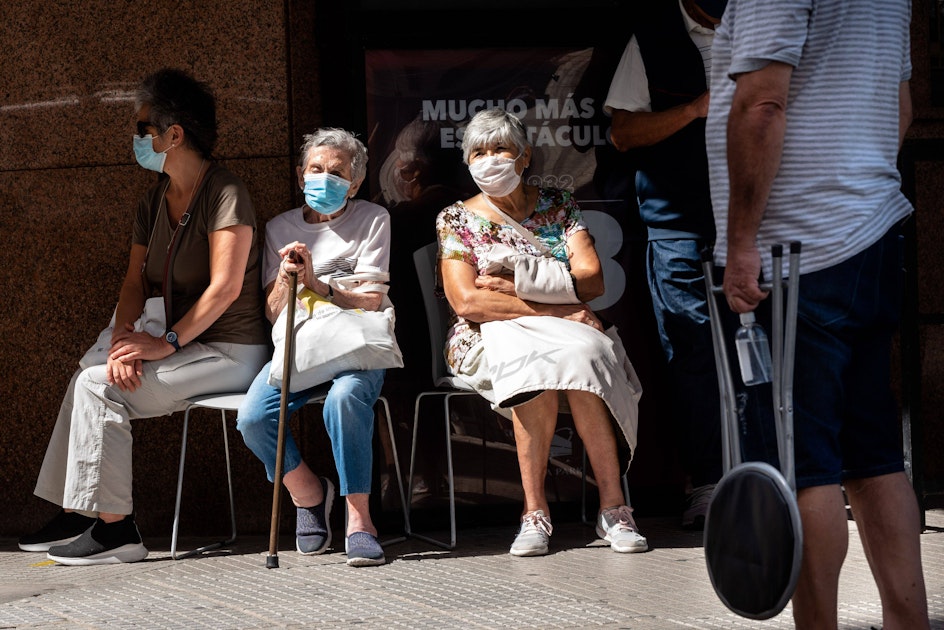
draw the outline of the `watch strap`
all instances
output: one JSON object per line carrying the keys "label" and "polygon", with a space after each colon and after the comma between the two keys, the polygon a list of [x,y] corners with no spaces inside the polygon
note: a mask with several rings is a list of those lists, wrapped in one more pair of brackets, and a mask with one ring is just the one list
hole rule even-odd
{"label": "watch strap", "polygon": [[170,329],[165,333],[164,339],[174,347],[175,351],[180,351],[181,347],[179,343],[177,333]]}

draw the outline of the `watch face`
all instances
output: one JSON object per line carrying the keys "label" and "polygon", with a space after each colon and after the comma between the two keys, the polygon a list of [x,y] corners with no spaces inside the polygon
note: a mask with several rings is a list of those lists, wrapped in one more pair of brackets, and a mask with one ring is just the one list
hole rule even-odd
{"label": "watch face", "polygon": [[169,331],[166,335],[166,339],[169,343],[174,344],[177,340],[178,336],[177,335],[174,331]]}

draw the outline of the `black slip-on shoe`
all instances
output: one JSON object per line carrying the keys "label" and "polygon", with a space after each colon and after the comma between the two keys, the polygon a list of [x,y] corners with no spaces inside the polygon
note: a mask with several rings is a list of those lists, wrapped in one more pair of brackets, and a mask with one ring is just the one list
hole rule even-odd
{"label": "black slip-on shoe", "polygon": [[67,544],[75,540],[84,532],[93,526],[97,519],[85,516],[76,512],[67,512],[61,509],[58,514],[40,530],[32,534],[25,535],[19,539],[18,545],[21,550],[32,552],[46,552],[52,547]]}
{"label": "black slip-on shoe", "polygon": [[148,555],[148,551],[144,546],[132,515],[128,515],[124,520],[113,523],[106,523],[100,519],[96,519],[95,524],[73,541],[67,544],[50,548],[47,554],[48,559],[67,565],[88,565],[126,563],[141,561]]}

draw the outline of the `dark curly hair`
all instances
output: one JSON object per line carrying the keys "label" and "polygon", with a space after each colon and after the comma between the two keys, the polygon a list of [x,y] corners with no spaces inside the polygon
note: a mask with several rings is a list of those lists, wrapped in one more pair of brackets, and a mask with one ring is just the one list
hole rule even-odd
{"label": "dark curly hair", "polygon": [[164,68],[146,77],[137,89],[135,97],[135,106],[137,111],[145,104],[149,106],[149,121],[162,133],[175,124],[179,125],[185,130],[185,143],[205,158],[210,159],[218,138],[215,97],[207,85],[195,79],[185,71],[172,68]]}

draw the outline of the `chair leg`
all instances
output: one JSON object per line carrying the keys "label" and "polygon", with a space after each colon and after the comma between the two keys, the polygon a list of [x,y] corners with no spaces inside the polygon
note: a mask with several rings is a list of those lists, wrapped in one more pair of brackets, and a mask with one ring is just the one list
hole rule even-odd
{"label": "chair leg", "polygon": [[415,469],[415,464],[419,417],[419,412],[422,399],[428,395],[438,395],[438,392],[422,392],[417,397],[415,402],[414,417],[412,432],[411,450],[410,459],[409,476],[407,480],[407,501],[406,524],[406,532],[407,536],[412,536],[412,523],[410,517],[410,510],[412,505]]}
{"label": "chair leg", "polygon": [[183,433],[180,459],[174,521],[173,525],[171,547],[171,558],[177,560],[193,556],[203,552],[217,549],[233,544],[236,540],[237,536],[235,506],[231,470],[231,466],[228,439],[228,430],[226,422],[226,410],[221,410],[222,427],[230,512],[231,534],[228,539],[209,544],[190,551],[177,554],[177,544],[182,490],[190,409],[189,407],[185,412],[182,434]]}
{"label": "chair leg", "polygon": [[586,525],[594,525],[596,524],[587,518],[587,455],[584,447],[582,455],[581,478],[581,521]]}
{"label": "chair leg", "polygon": [[230,509],[231,535],[229,539],[223,541],[222,546],[227,546],[233,544],[237,540],[236,516],[234,496],[231,469],[230,451],[228,441],[228,431],[225,410],[221,410],[222,431],[223,435],[227,478],[229,503]]}
{"label": "chair leg", "polygon": [[410,456],[409,475],[406,481],[407,487],[407,499],[406,506],[407,508],[405,520],[406,521],[405,530],[407,537],[411,536],[412,532],[412,525],[410,515],[410,510],[412,506],[415,456],[417,440],[417,432],[420,403],[423,396],[422,393],[417,396],[415,403],[414,420],[412,430],[411,451]]}
{"label": "chair leg", "polygon": [[406,496],[403,485],[403,478],[400,465],[396,440],[394,432],[394,428],[388,402],[385,397],[381,396],[377,400],[383,404],[386,420],[388,433],[390,437],[398,489],[404,520],[404,535],[381,542],[382,546],[389,545],[405,541],[407,537],[409,529],[409,516]]}
{"label": "chair leg", "polygon": [[453,394],[445,392],[423,392],[417,396],[415,407],[408,486],[407,497],[407,505],[411,507],[412,503],[417,442],[420,404],[423,397],[427,395],[444,395],[444,410],[447,462],[447,483],[449,491],[450,529],[450,542],[448,543],[412,531],[412,524],[408,515],[407,522],[407,535],[427,542],[447,550],[453,550],[456,545],[456,526],[454,476],[451,443],[451,430],[449,412],[450,399]]}
{"label": "chair leg", "polygon": [[179,523],[182,489],[186,452],[190,407],[185,412],[182,430],[182,441],[180,454],[178,478],[172,534],[171,545],[170,549],[171,555],[174,560],[179,559],[176,553],[176,549],[179,527]]}
{"label": "chair leg", "polygon": [[444,422],[447,458],[447,483],[449,490],[450,534],[450,542],[447,549],[455,549],[457,537],[456,526],[456,512],[455,489],[454,468],[451,441],[451,430],[450,407],[451,400],[454,394],[451,393],[446,395],[444,403]]}

